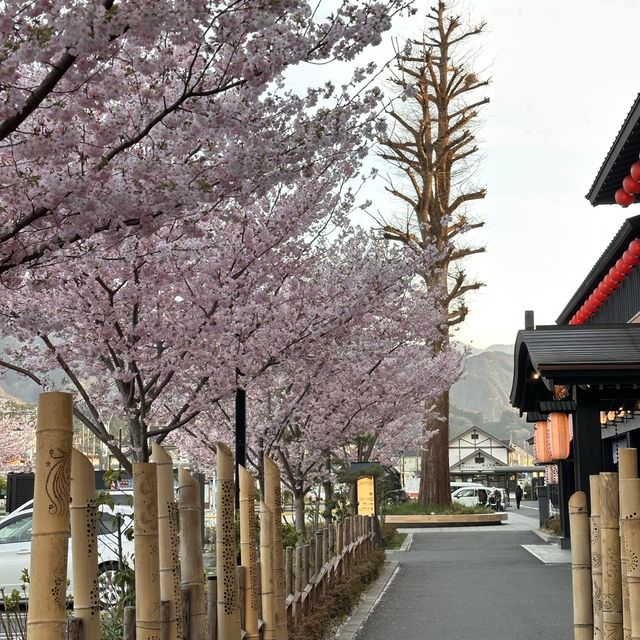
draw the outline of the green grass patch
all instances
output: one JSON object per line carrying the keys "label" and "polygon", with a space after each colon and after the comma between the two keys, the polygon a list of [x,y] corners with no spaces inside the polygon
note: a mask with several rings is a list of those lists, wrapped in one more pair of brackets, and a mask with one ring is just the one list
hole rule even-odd
{"label": "green grass patch", "polygon": [[408,534],[404,533],[398,533],[396,524],[390,524],[386,523],[381,526],[382,544],[383,549],[399,549]]}
{"label": "green grass patch", "polygon": [[423,505],[416,501],[412,501],[400,504],[388,505],[385,509],[385,515],[455,515],[485,513],[494,513],[493,509],[483,506],[464,506],[453,501],[450,505],[437,505],[435,504]]}

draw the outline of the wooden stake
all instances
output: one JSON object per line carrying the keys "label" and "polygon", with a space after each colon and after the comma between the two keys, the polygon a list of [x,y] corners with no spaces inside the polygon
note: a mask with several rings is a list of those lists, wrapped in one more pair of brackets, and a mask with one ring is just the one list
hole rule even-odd
{"label": "wooden stake", "polygon": [[30,603],[27,619],[27,629],[29,640],[50,640],[64,637],[67,625],[66,614],[66,599],[68,544],[70,525],[69,507],[70,491],[70,473],[73,430],[72,423],[72,394],[57,392],[48,392],[39,395],[36,434],[36,457],[30,571]]}
{"label": "wooden stake", "polygon": [[208,575],[207,580],[207,622],[208,632],[207,636],[208,640],[217,640],[217,579],[215,575]]}
{"label": "wooden stake", "polygon": [[294,576],[293,571],[293,559],[294,547],[288,546],[285,550],[285,591],[287,596],[293,593]]}
{"label": "wooden stake", "polygon": [[173,470],[173,462],[171,457],[161,445],[153,443],[152,448],[151,461],[157,464],[158,488],[158,525],[159,547],[159,566],[161,601],[167,602],[168,612],[166,621],[162,624],[167,627],[167,640],[182,640],[183,635],[182,622],[182,600],[180,580],[181,576],[180,572],[177,506],[174,495]]}
{"label": "wooden stake", "polygon": [[73,449],[71,467],[71,499],[70,514],[72,550],[73,596],[74,617],[82,622],[82,636],[87,640],[99,640],[100,636],[99,594],[96,588],[98,581],[97,520],[98,515],[95,485],[95,474],[93,466],[89,459],[78,450]]}
{"label": "wooden stake", "polygon": [[620,555],[618,477],[617,473],[605,472],[600,474],[601,482],[600,493],[602,551],[602,599],[603,621],[603,635],[606,640],[613,640],[622,639],[622,593]]}
{"label": "wooden stake", "polygon": [[241,640],[241,631],[240,601],[236,569],[236,550],[234,462],[232,452],[225,444],[217,442],[216,469],[216,561],[218,583],[217,614],[218,640]]}
{"label": "wooden stake", "polygon": [[591,566],[589,540],[589,525],[586,493],[581,491],[573,494],[569,500],[569,510],[572,558],[573,613],[574,625],[574,640],[593,640],[593,626],[591,580]]}
{"label": "wooden stake", "polygon": [[181,591],[189,593],[188,633],[185,631],[188,640],[201,640],[205,637],[207,612],[206,607],[206,597],[204,591],[204,570],[202,536],[202,511],[200,501],[200,484],[185,468],[180,468],[178,472],[178,500],[180,540]]}
{"label": "wooden stake", "polygon": [[288,640],[286,613],[283,540],[282,527],[282,511],[281,480],[279,468],[273,460],[265,455],[263,460],[264,466],[265,494],[265,501],[272,513],[273,521],[273,561],[274,583],[274,605],[276,614],[277,640]]}
{"label": "wooden stake", "polygon": [[259,629],[258,625],[260,590],[257,573],[257,564],[255,504],[255,483],[253,478],[243,466],[238,466],[240,499],[239,503],[240,511],[240,541],[241,563],[245,570],[244,613],[244,627],[248,640],[257,640],[259,636]]}
{"label": "wooden stake", "polygon": [[260,551],[261,573],[262,607],[262,614],[264,623],[263,636],[264,640],[277,640],[277,626],[273,587],[274,583],[273,560],[273,517],[271,511],[265,502],[260,502]]}

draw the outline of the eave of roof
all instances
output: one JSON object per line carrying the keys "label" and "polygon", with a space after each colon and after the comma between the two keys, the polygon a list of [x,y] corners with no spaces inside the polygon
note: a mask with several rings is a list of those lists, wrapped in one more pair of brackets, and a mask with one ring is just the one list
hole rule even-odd
{"label": "eave of roof", "polygon": [[631,241],[640,235],[640,214],[627,219],[623,224],[604,252],[596,262],[585,279],[579,287],[556,320],[557,324],[566,324],[607,274],[611,268],[622,255]]}
{"label": "eave of roof", "polygon": [[553,396],[544,388],[556,384],[631,385],[635,388],[640,382],[640,324],[599,324],[595,325],[580,325],[540,326],[533,330],[523,330],[518,332],[515,348],[513,385],[510,396],[511,404],[522,412],[540,411],[541,402],[551,400]]}
{"label": "eave of roof", "polygon": [[640,151],[640,94],[638,94],[605,159],[601,166],[589,191],[585,196],[593,206],[615,203],[615,191],[622,186],[622,180],[629,173],[630,165],[638,159]]}

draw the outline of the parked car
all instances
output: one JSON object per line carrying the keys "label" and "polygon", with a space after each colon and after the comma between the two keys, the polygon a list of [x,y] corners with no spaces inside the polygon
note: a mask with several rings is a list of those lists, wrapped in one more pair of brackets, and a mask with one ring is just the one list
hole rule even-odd
{"label": "parked car", "polygon": [[450,490],[452,494],[458,489],[463,488],[482,486],[481,483],[476,483],[468,481],[469,482],[463,482],[455,481],[450,483]]}
{"label": "parked car", "polygon": [[[113,604],[119,596],[119,590],[115,585],[113,579],[120,562],[130,560],[133,554],[133,542],[127,534],[127,530],[131,528],[133,509],[120,506],[114,511],[107,505],[100,505],[98,513],[97,532],[99,572],[100,601],[105,606]],[[0,522],[0,589],[4,589],[7,594],[16,589],[22,592],[24,570],[29,568],[30,562],[33,507],[33,501],[29,501],[5,517]],[[71,540],[69,540],[68,568],[67,573],[69,584],[67,591],[68,595],[72,594],[72,573]]]}
{"label": "parked car", "polygon": [[479,496],[479,491],[484,491],[487,500],[493,489],[479,485],[475,485],[477,486],[463,487],[455,490],[451,495],[452,501],[457,502],[465,506],[475,506],[480,503]]}

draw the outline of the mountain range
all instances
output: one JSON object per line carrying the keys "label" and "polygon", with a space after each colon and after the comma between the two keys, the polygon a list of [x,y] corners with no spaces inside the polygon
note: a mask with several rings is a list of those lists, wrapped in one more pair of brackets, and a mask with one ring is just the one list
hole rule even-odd
{"label": "mountain range", "polygon": [[533,434],[533,424],[526,422],[510,404],[509,397],[512,384],[514,357],[514,345],[493,345],[483,350],[471,349],[465,359],[464,370],[460,378],[452,387],[450,393],[450,414],[449,435],[450,439],[456,437],[472,426],[476,426],[502,440],[512,440],[514,444],[524,448],[524,442]]}

